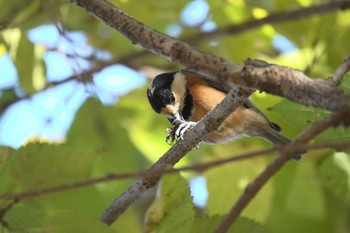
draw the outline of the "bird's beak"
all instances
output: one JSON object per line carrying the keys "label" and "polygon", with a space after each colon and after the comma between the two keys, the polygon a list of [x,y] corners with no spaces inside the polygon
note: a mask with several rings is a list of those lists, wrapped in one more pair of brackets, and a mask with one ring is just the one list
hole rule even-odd
{"label": "bird's beak", "polygon": [[185,121],[182,115],[180,115],[182,114],[178,112],[174,114],[172,114],[167,116],[168,120],[173,124],[176,122],[174,121]]}

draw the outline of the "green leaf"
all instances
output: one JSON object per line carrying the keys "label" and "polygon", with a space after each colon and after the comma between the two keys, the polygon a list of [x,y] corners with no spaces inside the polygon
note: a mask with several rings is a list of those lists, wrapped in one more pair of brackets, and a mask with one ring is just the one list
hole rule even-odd
{"label": "green leaf", "polygon": [[158,196],[149,209],[146,216],[146,233],[156,232],[159,233],[189,233],[194,220],[194,210],[190,193],[186,180],[177,174],[163,176],[160,186]]}
{"label": "green leaf", "polygon": [[152,110],[146,96],[146,89],[142,87],[142,89],[135,91],[128,96],[128,98],[123,98],[119,104],[121,108],[128,112],[128,115],[131,116],[127,121],[128,127],[128,134],[130,139],[133,143],[150,161],[154,162],[171,147],[165,142],[165,138],[167,134],[166,128],[171,126],[164,116],[156,113]]}
{"label": "green leaf", "polygon": [[286,164],[281,171],[274,176],[272,180],[274,188],[274,197],[266,224],[271,231],[275,233],[283,232],[286,233],[300,232],[298,233],[321,232],[328,233],[332,232],[327,207],[327,197],[323,191],[316,167],[317,163],[307,157],[298,162],[291,162]]}
{"label": "green leaf", "polygon": [[21,30],[17,28],[12,28],[3,31],[1,37],[2,35],[2,39],[6,44],[8,48],[8,52],[11,59],[14,60],[16,59],[16,56],[19,45],[22,35],[23,34]]}
{"label": "green leaf", "polygon": [[[152,25],[152,27],[160,31],[163,31],[164,27],[179,20],[181,11],[184,7],[188,1],[183,0],[175,1],[167,1],[149,0],[146,5],[142,3],[143,7],[135,7],[135,3],[132,1],[118,1],[118,6],[127,12],[138,20],[143,22],[148,25]],[[159,12],[158,17],[154,17],[154,12]],[[165,15],[164,12],[168,12]]]}
{"label": "green leaf", "polygon": [[2,57],[6,52],[6,48],[4,44],[3,45],[2,40],[0,36],[0,57]]}
{"label": "green leaf", "polygon": [[322,187],[318,178],[316,170],[315,163],[307,159],[303,159],[302,163],[298,164],[295,171],[295,178],[289,182],[289,189],[288,196],[285,196],[285,204],[287,209],[300,217],[309,218],[307,219],[323,220],[326,215],[326,206],[325,197],[322,191]]}
{"label": "green leaf", "polygon": [[14,89],[6,89],[8,90],[4,90],[0,91],[1,98],[0,99],[0,114],[2,114],[7,108],[9,106],[19,98],[17,96]]}
{"label": "green leaf", "polygon": [[[132,211],[128,211],[113,227],[114,231],[110,230],[99,221],[99,216],[118,193],[125,189],[127,184],[125,182],[106,183],[102,185],[94,185],[83,187],[41,195],[22,200],[17,204],[15,204],[5,216],[5,220],[15,229],[19,229],[17,232],[32,231],[59,232],[81,232],[76,229],[84,229],[83,232],[117,232],[118,227],[124,227],[120,229],[128,229],[130,233],[134,233],[140,232],[141,226],[139,219],[139,215]],[[19,193],[23,191],[36,190],[63,184],[69,184],[73,182],[90,178],[96,159],[100,154],[82,147],[77,149],[71,146],[63,145],[30,144],[17,150],[9,150],[5,148],[1,148],[0,167],[0,194],[7,193]],[[1,200],[0,204],[0,208],[5,207],[8,203]],[[118,165],[115,160],[112,165]]]}
{"label": "green leaf", "polygon": [[266,227],[259,223],[255,221],[248,218],[242,217],[241,217],[237,219],[237,220],[233,225],[231,229],[227,232],[230,233],[240,233],[244,232],[255,233],[268,233],[270,232]]}
{"label": "green leaf", "polygon": [[97,159],[94,163],[94,168],[98,170],[97,174],[103,174],[107,171],[129,172],[138,169],[146,168],[148,164],[145,160],[142,155],[131,142],[127,135],[132,126],[130,119],[131,112],[119,106],[111,107],[105,107],[98,101],[94,99],[89,99],[84,104],[79,111],[67,137],[67,144],[79,148],[83,148],[87,150],[92,151],[98,155]]}
{"label": "green leaf", "polygon": [[282,100],[281,102],[272,107],[272,109],[284,117],[288,123],[294,127],[295,131],[302,131],[314,121],[319,120],[325,117],[330,114],[327,111],[299,104],[286,100]]}
{"label": "green leaf", "polygon": [[[203,174],[207,179],[208,196],[207,207],[207,213],[210,215],[215,215],[217,214],[222,215],[227,213],[232,206],[242,194],[249,183],[264,169],[267,164],[265,159],[257,158],[257,159],[228,164],[209,170]],[[255,198],[243,212],[243,215],[258,221],[263,221],[269,212],[271,201],[273,201],[272,197],[273,191],[271,184],[268,182]]]}
{"label": "green leaf", "polygon": [[[239,217],[230,228],[227,233],[246,233],[244,232],[251,233],[268,233],[270,232],[266,227],[259,223],[255,221],[245,217]],[[222,221],[223,217],[218,215],[213,215],[215,216],[204,216],[200,218],[197,218],[191,232],[193,233],[206,232],[214,232],[214,231]]]}
{"label": "green leaf", "polygon": [[[38,201],[34,199],[35,200],[26,201],[13,206],[7,214],[5,220],[13,231],[10,232],[46,232],[59,233],[63,232],[68,233],[74,233],[78,232],[91,233],[97,232],[106,233],[119,232],[114,229],[107,226],[100,221],[99,221],[98,217],[82,211],[69,211],[57,208],[55,209],[50,206],[45,202]],[[137,231],[128,231],[132,233]]]}
{"label": "green leaf", "polygon": [[226,25],[230,23],[236,23],[241,22],[248,18],[247,12],[248,12],[247,8],[244,2],[238,1],[226,1],[222,2],[213,0],[209,0],[208,3],[210,7],[210,9],[213,15],[213,19],[219,26]]}
{"label": "green leaf", "polygon": [[35,45],[34,50],[34,54],[33,75],[32,79],[33,81],[33,86],[35,89],[36,90],[41,90],[45,87],[46,79],[46,66],[44,60],[44,56],[46,49],[44,46],[39,45]]}
{"label": "green leaf", "polygon": [[16,181],[16,183],[20,184],[24,190],[38,189],[38,188],[50,186],[54,184],[60,184],[74,180],[84,178],[89,176],[95,155],[90,152],[83,149],[75,149],[71,147],[62,145],[52,145],[35,143],[22,147],[18,151],[13,151],[12,155],[8,158],[8,165],[10,168],[12,173],[12,179]]}
{"label": "green leaf", "polygon": [[334,154],[334,156],[328,158],[324,161],[320,167],[321,180],[324,187],[328,189],[333,195],[341,200],[345,203],[350,206],[350,161],[349,154],[340,152]]}
{"label": "green leaf", "polygon": [[64,232],[67,233],[76,233],[80,232],[89,233],[93,233],[97,232],[106,233],[119,232],[109,227],[104,224],[95,216],[91,216],[85,213],[77,212],[63,211],[59,211],[50,214],[50,218],[45,225],[43,229],[47,229],[47,232],[58,233]]}
{"label": "green leaf", "polygon": [[4,24],[4,26],[9,26],[9,25],[13,26],[13,21],[19,20],[23,16],[28,14],[33,5],[38,5],[36,4],[40,1],[37,0],[29,1],[13,0],[13,1],[0,0],[0,5],[2,5],[2,11],[0,15],[0,22]]}
{"label": "green leaf", "polygon": [[191,232],[195,233],[196,232],[214,232],[214,231],[220,223],[223,218],[222,216],[218,215],[210,216],[204,215],[196,219],[192,227],[192,228]]}
{"label": "green leaf", "polygon": [[30,232],[30,230],[34,230],[40,228],[46,219],[47,217],[46,213],[45,208],[40,201],[33,200],[29,201],[25,201],[27,202],[14,205],[5,216],[5,220],[8,224],[11,229],[16,229],[15,233],[16,232]]}
{"label": "green leaf", "polygon": [[[14,22],[16,26],[21,28],[21,30],[26,31],[36,27],[40,25],[54,23],[53,19],[59,17],[60,5],[65,4],[61,1],[53,0],[47,0],[44,5],[40,0],[33,0],[28,2],[28,6],[24,7],[17,16],[15,22]],[[45,8],[45,11],[42,11],[43,7]]]}
{"label": "green leaf", "polygon": [[[292,102],[287,100],[284,100],[274,106],[273,110],[282,115],[289,124],[290,129],[294,131],[295,133],[300,132],[304,130],[310,126],[312,122],[318,121],[324,118],[329,115],[329,112],[321,109],[306,106]],[[325,141],[329,142],[329,141],[350,139],[350,129],[342,127],[339,127],[335,129],[333,128],[329,129],[321,134],[316,138],[316,141]]]}
{"label": "green leaf", "polygon": [[15,56],[14,63],[17,69],[20,86],[26,93],[31,94],[35,92],[35,89],[33,83],[33,77],[32,77],[34,66],[34,56],[35,58],[34,50],[34,46],[29,40],[26,35],[22,32],[19,43],[17,51]]}
{"label": "green leaf", "polygon": [[349,92],[350,94],[350,74],[346,74],[348,75],[345,75],[340,85],[340,89],[341,88],[345,91]]}

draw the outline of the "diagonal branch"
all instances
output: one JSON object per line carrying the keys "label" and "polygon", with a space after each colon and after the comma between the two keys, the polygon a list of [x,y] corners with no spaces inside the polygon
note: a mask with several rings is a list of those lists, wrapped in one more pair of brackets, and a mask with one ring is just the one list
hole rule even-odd
{"label": "diagonal branch", "polygon": [[342,62],[338,67],[333,74],[328,80],[332,86],[338,86],[345,75],[350,69],[350,53]]}
{"label": "diagonal branch", "polygon": [[[243,103],[250,93],[239,89],[240,88],[233,88],[227,95],[221,103],[220,103],[204,118],[191,130],[184,135],[184,140],[179,141],[155,163],[152,166],[149,170],[150,171],[166,168],[168,166],[173,166],[204,138],[206,134],[218,128],[228,115]],[[101,221],[109,225],[110,225],[130,207],[130,205],[140,198],[141,194],[155,186],[158,182],[161,176],[159,175],[148,177],[139,177],[132,186],[131,186],[114,201],[101,217]]]}
{"label": "diagonal branch", "polygon": [[287,161],[291,159],[294,155],[300,151],[305,150],[305,146],[310,140],[330,127],[335,127],[342,123],[349,127],[350,111],[350,106],[346,105],[341,111],[335,113],[321,121],[315,123],[301,134],[294,142],[289,145],[287,145],[280,155],[266,167],[266,169],[247,187],[245,191],[238,200],[229,212],[225,217],[216,230],[215,233],[225,233],[235,221],[243,210],[250,202],[255,196],[262,187],[266,184],[268,180],[282,168]]}

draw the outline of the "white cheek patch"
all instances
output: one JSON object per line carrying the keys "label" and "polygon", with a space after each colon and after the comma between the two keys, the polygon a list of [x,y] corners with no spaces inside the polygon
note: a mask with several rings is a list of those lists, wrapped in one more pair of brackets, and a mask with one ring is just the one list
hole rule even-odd
{"label": "white cheek patch", "polygon": [[151,96],[155,95],[154,94],[155,88],[155,84],[154,86],[153,82],[149,85],[149,89],[148,87]]}
{"label": "white cheek patch", "polygon": [[184,102],[184,98],[186,90],[186,81],[185,76],[181,73],[179,72],[175,74],[174,80],[171,86],[171,89],[175,98],[175,106],[177,109],[178,110],[183,108]]}

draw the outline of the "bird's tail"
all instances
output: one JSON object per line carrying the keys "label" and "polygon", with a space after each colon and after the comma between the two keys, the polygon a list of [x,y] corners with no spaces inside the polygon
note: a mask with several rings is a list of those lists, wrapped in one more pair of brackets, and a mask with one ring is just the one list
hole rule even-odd
{"label": "bird's tail", "polygon": [[[264,138],[269,141],[275,145],[285,145],[290,143],[291,141],[291,140],[287,138],[278,132],[274,129],[270,128],[266,129],[265,128],[263,135],[262,134],[263,138]],[[306,150],[294,156],[295,161],[300,159],[302,154],[303,154],[307,152]]]}

